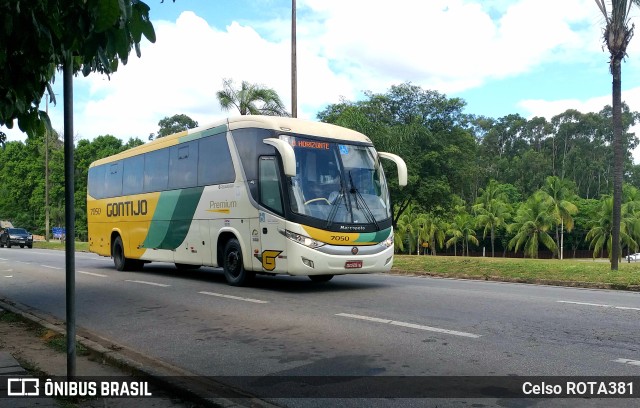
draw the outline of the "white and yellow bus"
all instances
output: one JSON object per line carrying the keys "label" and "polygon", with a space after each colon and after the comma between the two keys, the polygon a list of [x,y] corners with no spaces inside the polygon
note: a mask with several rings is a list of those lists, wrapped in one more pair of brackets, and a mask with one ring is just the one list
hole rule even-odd
{"label": "white and yellow bus", "polygon": [[406,185],[407,173],[405,162],[395,154],[376,152],[370,139],[360,133],[334,125],[290,118],[259,116],[242,116],[168,136],[92,163],[89,170],[87,202],[89,249],[97,254],[112,257],[117,270],[135,270],[150,262],[171,262],[180,270],[203,266],[222,267],[228,284],[240,286],[248,283],[257,274],[307,275],[314,281],[327,281],[337,274],[382,272],[391,269],[393,258],[392,214],[387,183],[379,158],[390,159],[396,163],[400,185]]}

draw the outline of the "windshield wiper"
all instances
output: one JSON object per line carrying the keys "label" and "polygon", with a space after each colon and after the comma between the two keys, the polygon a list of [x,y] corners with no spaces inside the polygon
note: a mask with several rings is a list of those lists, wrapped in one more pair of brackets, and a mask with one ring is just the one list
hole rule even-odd
{"label": "windshield wiper", "polygon": [[371,222],[376,225],[376,230],[379,232],[380,228],[376,220],[374,215],[367,205],[366,202],[356,187],[353,181],[351,171],[350,169],[348,173],[349,174],[349,178],[351,186],[350,193],[354,194],[356,203],[356,207],[358,208],[358,201],[360,200],[365,211],[364,210],[365,215],[369,222]]}
{"label": "windshield wiper", "polygon": [[[346,193],[346,189],[344,185],[344,182],[340,176],[340,181],[341,187],[340,192],[338,196],[334,201],[332,205],[331,211],[328,217],[327,221],[326,228],[328,228],[332,225],[340,205],[341,200],[345,199]],[[353,221],[353,214],[349,207],[350,203],[349,200],[345,200],[345,207],[348,213],[350,213]]]}

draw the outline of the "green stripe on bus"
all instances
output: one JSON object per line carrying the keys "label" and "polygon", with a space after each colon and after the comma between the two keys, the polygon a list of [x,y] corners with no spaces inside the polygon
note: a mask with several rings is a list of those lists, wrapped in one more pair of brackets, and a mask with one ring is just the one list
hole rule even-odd
{"label": "green stripe on bus", "polygon": [[180,190],[173,190],[161,193],[146,237],[142,245],[145,248],[159,248],[166,236],[169,230],[169,224],[180,195]]}
{"label": "green stripe on bus", "polygon": [[158,248],[162,249],[175,249],[183,242],[187,235],[196,210],[197,206],[200,201],[204,187],[196,187],[181,190],[169,224],[169,229],[170,233],[165,235],[164,239]]}
{"label": "green stripe on bus", "polygon": [[361,233],[358,238],[354,241],[355,243],[364,242],[373,242],[378,243],[383,241],[389,237],[391,230],[390,228],[384,230],[376,232],[368,233]]}
{"label": "green stripe on bus", "polygon": [[216,127],[196,132],[179,138],[178,143],[183,143],[209,136],[222,133],[226,133],[227,129],[227,125],[221,125]]}

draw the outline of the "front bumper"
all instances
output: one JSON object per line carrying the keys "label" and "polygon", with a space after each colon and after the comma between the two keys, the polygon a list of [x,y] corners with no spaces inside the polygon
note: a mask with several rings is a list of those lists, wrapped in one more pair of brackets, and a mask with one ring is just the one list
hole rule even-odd
{"label": "front bumper", "polygon": [[[393,245],[388,247],[382,243],[370,246],[357,246],[359,252],[354,256],[351,252],[352,246],[336,246],[326,245],[317,249],[313,249],[294,242],[288,242],[287,249],[288,270],[290,275],[332,275],[388,272],[392,268],[394,251]],[[353,264],[353,261],[360,261],[363,266],[356,268],[346,268],[347,263]]]}

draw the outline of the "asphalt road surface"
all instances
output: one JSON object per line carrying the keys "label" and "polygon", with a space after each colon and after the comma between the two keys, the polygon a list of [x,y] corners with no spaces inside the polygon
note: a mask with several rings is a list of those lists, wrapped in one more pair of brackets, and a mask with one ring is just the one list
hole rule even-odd
{"label": "asphalt road surface", "polygon": [[[349,388],[344,377],[383,378],[393,385],[393,380],[422,379],[426,376],[631,376],[640,377],[640,293],[490,282],[407,277],[381,274],[338,276],[328,283],[317,284],[304,277],[258,277],[253,287],[239,288],[228,286],[220,269],[206,268],[186,273],[178,271],[172,264],[147,264],[142,272],[117,272],[111,259],[80,252],[76,257],[77,325],[106,339],[203,376],[224,376],[230,380],[252,376],[254,385],[260,385],[255,378],[269,376],[288,379],[313,376],[327,379],[326,389]],[[64,252],[35,249],[1,248],[0,253],[0,296],[65,319]],[[429,405],[476,406],[549,406],[549,400],[531,399],[522,400],[492,399],[466,400],[431,400]],[[279,384],[284,391],[267,396],[270,401],[289,406],[318,406],[301,399],[287,399],[287,384]],[[376,399],[379,406],[425,406],[425,399]],[[552,401],[557,406],[602,406],[602,401],[567,399]],[[606,405],[628,406],[631,400],[607,400]],[[340,405],[365,406],[362,399],[350,399]],[[391,392],[388,398],[412,396]],[[323,401],[329,407],[336,402],[330,398]],[[367,385],[376,388],[382,384],[374,382]]]}

